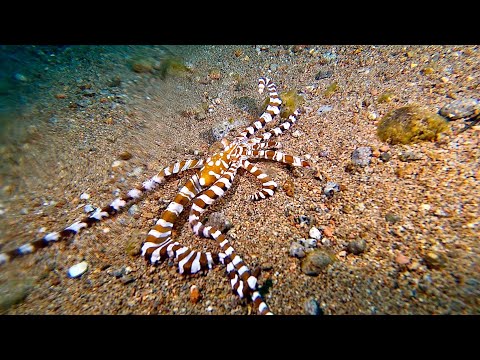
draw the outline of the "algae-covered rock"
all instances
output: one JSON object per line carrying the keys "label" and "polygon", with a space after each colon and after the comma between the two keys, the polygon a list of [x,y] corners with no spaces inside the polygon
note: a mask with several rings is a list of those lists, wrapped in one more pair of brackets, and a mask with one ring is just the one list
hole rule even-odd
{"label": "algae-covered rock", "polygon": [[378,124],[377,133],[381,140],[393,144],[407,144],[420,141],[429,140],[437,140],[440,134],[449,131],[449,125],[446,119],[439,115],[431,112],[417,105],[410,105],[393,110],[383,117]]}
{"label": "algae-covered rock", "polygon": [[32,291],[33,287],[33,280],[29,278],[27,279],[16,279],[10,280],[5,282],[0,285],[0,314],[5,312],[14,305],[21,303],[28,295]]}
{"label": "algae-covered rock", "polygon": [[[282,101],[280,112],[280,118],[287,118],[297,109],[303,104],[305,100],[302,95],[299,95],[295,89],[293,89],[288,91],[280,93],[279,96]],[[262,109],[266,109],[269,103],[269,99],[268,95],[263,104]]]}

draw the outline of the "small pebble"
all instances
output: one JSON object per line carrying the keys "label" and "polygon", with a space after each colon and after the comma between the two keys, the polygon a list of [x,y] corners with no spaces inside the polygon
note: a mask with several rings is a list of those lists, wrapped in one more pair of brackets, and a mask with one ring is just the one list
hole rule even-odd
{"label": "small pebble", "polygon": [[192,285],[190,288],[190,301],[195,304],[200,300],[202,296],[197,286],[196,285]]}
{"label": "small pebble", "polygon": [[67,271],[69,277],[74,278],[81,276],[84,272],[85,273],[88,268],[88,263],[85,261],[82,262],[75,265],[74,265],[68,269],[68,273]]}
{"label": "small pebble", "polygon": [[301,132],[299,130],[295,130],[292,134],[293,137],[297,138],[301,136]]}
{"label": "small pebble", "polygon": [[305,314],[310,315],[323,315],[323,312],[318,303],[315,299],[311,298],[306,301],[304,305]]}
{"label": "small pebble", "polygon": [[84,200],[88,200],[90,197],[91,196],[87,193],[83,193],[80,195],[80,199]]}
{"label": "small pebble", "polygon": [[289,252],[290,256],[298,258],[302,258],[305,257],[305,249],[300,243],[296,242],[292,242],[290,248]]}
{"label": "small pebble", "polygon": [[127,160],[131,159],[133,155],[128,151],[123,151],[119,154],[119,158],[123,160]]}
{"label": "small pebble", "polygon": [[446,264],[446,257],[444,254],[436,252],[428,252],[423,258],[428,267],[432,269],[438,269],[444,267]]}
{"label": "small pebble", "polygon": [[399,160],[404,161],[402,162],[417,161],[423,159],[423,155],[421,153],[417,153],[412,151],[403,151],[405,152],[401,152],[398,156]]}
{"label": "small pebble", "polygon": [[398,253],[395,259],[396,262],[401,265],[405,265],[409,263],[411,259],[401,253]]}
{"label": "small pebble", "polygon": [[310,225],[311,221],[309,217],[304,215],[301,215],[295,218],[295,222],[301,225],[302,224]]}
{"label": "small pebble", "polygon": [[333,196],[334,192],[338,192],[340,189],[339,185],[337,183],[330,181],[328,181],[323,191],[326,196],[331,197]]}
{"label": "small pebble", "polygon": [[318,108],[317,113],[319,115],[321,115],[332,110],[333,108],[332,106],[328,105],[323,105]]}
{"label": "small pebble", "polygon": [[360,147],[356,149],[355,149],[352,154],[352,161],[355,165],[362,166],[366,166],[370,163],[372,152],[372,151],[371,147]]}
{"label": "small pebble", "polygon": [[318,240],[310,238],[312,239],[299,239],[300,244],[304,246],[306,248],[315,248],[317,245],[317,241]]}
{"label": "small pebble", "polygon": [[138,205],[135,204],[131,206],[128,210],[129,215],[133,216],[139,213],[140,209],[139,209]]}
{"label": "small pebble", "polygon": [[321,236],[321,232],[315,227],[313,227],[309,230],[309,234],[310,238],[318,240],[320,240],[322,235]]}
{"label": "small pebble", "polygon": [[333,229],[330,227],[326,226],[325,225],[322,229],[323,234],[327,237],[332,237],[333,235]]}
{"label": "small pebble", "polygon": [[359,254],[364,252],[366,248],[366,241],[363,239],[358,239],[360,240],[355,240],[348,243],[347,247],[347,251],[354,254],[355,255],[359,255]]}
{"label": "small pebble", "polygon": [[384,152],[380,154],[380,159],[384,162],[388,162],[391,158],[391,154],[388,152]]}

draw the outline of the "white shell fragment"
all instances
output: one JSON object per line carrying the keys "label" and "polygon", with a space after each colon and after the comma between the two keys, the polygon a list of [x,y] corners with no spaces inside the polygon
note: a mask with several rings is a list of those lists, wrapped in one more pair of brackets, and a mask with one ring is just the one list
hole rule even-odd
{"label": "white shell fragment", "polygon": [[88,263],[85,261],[82,262],[77,264],[69,268],[68,272],[68,276],[72,278],[75,278],[80,276],[84,273],[85,273],[88,267]]}
{"label": "white shell fragment", "polygon": [[88,200],[90,197],[91,196],[87,193],[83,193],[80,195],[80,199],[84,200]]}
{"label": "white shell fragment", "polygon": [[309,235],[312,239],[319,240],[321,239],[321,233],[316,227],[312,227],[309,231]]}

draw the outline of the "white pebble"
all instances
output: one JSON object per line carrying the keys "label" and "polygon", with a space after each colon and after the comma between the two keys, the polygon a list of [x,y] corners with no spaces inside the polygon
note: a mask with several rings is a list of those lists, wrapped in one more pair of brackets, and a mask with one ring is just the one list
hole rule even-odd
{"label": "white pebble", "polygon": [[321,232],[316,227],[312,227],[309,231],[309,236],[314,239],[319,240],[321,239]]}
{"label": "white pebble", "polygon": [[80,199],[84,200],[88,200],[90,197],[91,196],[87,193],[83,193],[80,195]]}
{"label": "white pebble", "polygon": [[85,273],[88,267],[88,263],[85,261],[82,262],[77,264],[69,268],[68,272],[68,276],[72,278],[75,278],[80,276],[84,273]]}

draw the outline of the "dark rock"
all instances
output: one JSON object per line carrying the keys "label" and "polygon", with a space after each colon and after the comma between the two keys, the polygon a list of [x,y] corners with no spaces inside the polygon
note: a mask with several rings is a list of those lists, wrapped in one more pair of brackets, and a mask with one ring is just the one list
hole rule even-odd
{"label": "dark rock", "polygon": [[307,254],[307,255],[303,260],[301,264],[301,269],[304,274],[311,276],[315,276],[319,275],[321,271],[333,262],[332,256],[325,252],[321,250],[315,250]]}
{"label": "dark rock", "polygon": [[321,69],[315,76],[315,80],[319,80],[327,78],[329,78],[333,75],[333,71],[331,70],[325,69]]}
{"label": "dark rock", "polygon": [[450,120],[455,120],[463,118],[468,118],[472,116],[476,115],[480,113],[480,104],[477,99],[469,98],[465,98],[463,99],[459,99],[455,100],[451,103],[446,105],[439,111],[440,115],[447,117]]}
{"label": "dark rock", "polygon": [[421,153],[417,153],[412,151],[403,151],[405,152],[401,152],[398,156],[399,160],[404,161],[402,162],[417,161],[423,159],[423,155]]}
{"label": "dark rock", "polygon": [[380,159],[384,162],[386,162],[390,160],[391,158],[391,154],[388,152],[384,152],[380,154]]}
{"label": "dark rock", "polygon": [[32,290],[32,280],[26,280],[20,279],[18,280],[10,280],[0,285],[0,314],[6,311],[12,306],[22,302],[28,295]]}
{"label": "dark rock", "polygon": [[385,219],[388,223],[393,224],[401,220],[400,216],[397,215],[389,212],[385,215]]}
{"label": "dark rock", "polygon": [[348,243],[347,247],[347,251],[354,254],[355,255],[357,255],[364,252],[366,249],[366,241],[363,239],[357,239],[359,240],[355,240]]}

